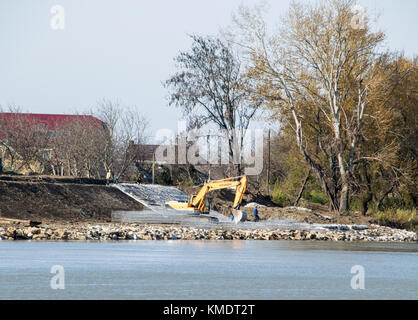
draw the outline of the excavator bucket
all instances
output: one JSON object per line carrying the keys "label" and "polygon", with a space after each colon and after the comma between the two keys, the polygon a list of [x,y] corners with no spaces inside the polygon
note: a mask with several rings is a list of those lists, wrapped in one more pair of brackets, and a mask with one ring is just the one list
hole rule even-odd
{"label": "excavator bucket", "polygon": [[233,222],[236,224],[243,222],[247,220],[247,213],[245,211],[233,209],[232,212],[234,217]]}

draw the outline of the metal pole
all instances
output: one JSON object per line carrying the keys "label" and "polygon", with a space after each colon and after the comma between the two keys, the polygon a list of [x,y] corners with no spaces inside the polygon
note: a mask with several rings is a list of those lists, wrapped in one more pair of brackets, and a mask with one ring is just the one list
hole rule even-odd
{"label": "metal pole", "polygon": [[152,184],[154,184],[155,180],[155,152],[154,150],[152,157]]}
{"label": "metal pole", "polygon": [[271,142],[270,128],[268,131],[268,159],[267,176],[267,190],[270,195],[270,171],[271,153],[271,145],[270,140]]}
{"label": "metal pole", "polygon": [[208,135],[207,138],[208,157],[207,162],[208,160],[208,181],[212,180],[211,179],[211,170],[210,159],[211,161],[210,155],[211,157],[210,152],[210,135]]}

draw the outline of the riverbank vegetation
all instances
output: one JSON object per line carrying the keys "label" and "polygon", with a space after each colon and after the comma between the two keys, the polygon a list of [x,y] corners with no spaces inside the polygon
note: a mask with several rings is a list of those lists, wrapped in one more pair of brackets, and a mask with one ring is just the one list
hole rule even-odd
{"label": "riverbank vegetation", "polygon": [[[417,96],[418,78],[416,57],[410,58],[384,47],[385,33],[375,29],[367,12],[360,13],[355,10],[356,2],[351,0],[331,0],[313,3],[292,3],[276,29],[271,29],[265,19],[266,8],[260,5],[252,8],[242,6],[234,16],[232,25],[216,40],[232,60],[239,63],[241,72],[234,75],[249,85],[233,86],[235,95],[241,89],[245,94],[239,96],[246,101],[235,106],[230,86],[216,88],[229,75],[218,68],[216,59],[195,59],[196,52],[204,50],[217,56],[211,48],[214,38],[192,37],[192,51],[179,54],[183,63],[176,74],[168,81],[172,99],[189,116],[205,114],[212,126],[222,120],[222,125],[234,130],[240,122],[243,106],[250,112],[261,100],[267,115],[260,118],[267,123],[273,121],[280,123],[280,130],[271,140],[271,159],[262,174],[271,183],[267,190],[276,204],[282,206],[298,203],[302,198],[316,203],[327,204],[332,211],[345,215],[358,210],[364,215],[374,215],[382,224],[399,225],[410,228],[416,228],[417,184]],[[198,82],[183,82],[197,69],[206,76],[209,85],[202,88]],[[200,89],[206,94],[203,103],[198,94]],[[210,121],[213,111],[217,112],[217,121]],[[186,87],[188,91],[186,104],[182,99]],[[209,91],[214,90],[224,98],[219,99]],[[200,127],[207,123],[195,122]]]}
{"label": "riverbank vegetation", "polygon": [[[242,134],[246,129],[259,126],[264,128],[273,123],[279,128],[265,139],[263,154],[263,171],[257,176],[250,177],[250,182],[261,195],[270,197],[274,204],[281,207],[296,206],[303,201],[326,206],[337,215],[360,215],[374,218],[379,224],[417,230],[417,136],[418,78],[417,57],[407,57],[384,46],[385,34],[372,24],[373,19],[366,12],[355,10],[357,3],[353,0],[328,0],[315,2],[293,2],[274,30],[264,19],[268,10],[266,6],[240,7],[234,15],[230,26],[217,36],[191,35],[191,48],[174,57],[177,70],[163,83],[168,92],[169,104],[179,108],[188,119],[188,129],[215,128],[227,133],[228,153],[232,169],[225,176],[240,175],[246,169],[241,164],[244,141]],[[35,157],[42,166],[45,159],[42,150],[51,149],[55,163],[48,162],[48,170],[53,174],[81,175],[86,173],[90,177],[104,178],[110,169],[115,179],[121,177],[137,162],[139,149],[130,147],[144,143],[147,121],[137,112],[128,110],[118,103],[104,99],[93,112],[106,126],[106,131],[91,131],[90,127],[80,123],[74,135],[66,132],[54,139],[56,145],[48,146],[49,133],[28,135],[25,124],[16,127],[21,129],[1,132],[3,146],[17,165],[29,165]],[[190,165],[181,179],[173,178],[173,166],[158,166],[155,170],[156,181],[187,186],[202,183],[192,178]],[[135,181],[142,174],[138,171],[129,175]],[[13,159],[13,153],[7,150],[19,151],[20,159]]]}

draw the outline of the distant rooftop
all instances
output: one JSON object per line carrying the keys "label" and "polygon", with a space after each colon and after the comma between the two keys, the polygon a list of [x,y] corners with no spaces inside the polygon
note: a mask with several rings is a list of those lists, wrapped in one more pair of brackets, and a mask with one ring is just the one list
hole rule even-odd
{"label": "distant rooftop", "polygon": [[22,120],[29,124],[32,123],[37,125],[44,124],[46,130],[53,130],[65,127],[68,123],[75,123],[77,120],[85,124],[95,125],[99,127],[103,125],[103,122],[91,115],[76,115],[54,114],[48,114],[26,113],[11,113],[7,112],[5,113],[0,113],[0,121],[9,122]]}

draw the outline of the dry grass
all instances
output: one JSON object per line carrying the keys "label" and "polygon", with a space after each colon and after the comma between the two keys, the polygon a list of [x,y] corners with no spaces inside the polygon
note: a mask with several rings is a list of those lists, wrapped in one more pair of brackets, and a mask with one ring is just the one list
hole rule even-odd
{"label": "dry grass", "polygon": [[375,214],[377,221],[380,225],[383,225],[398,228],[411,230],[417,232],[418,230],[418,224],[417,209],[400,209],[390,208],[392,209],[387,209],[383,211],[380,211]]}

